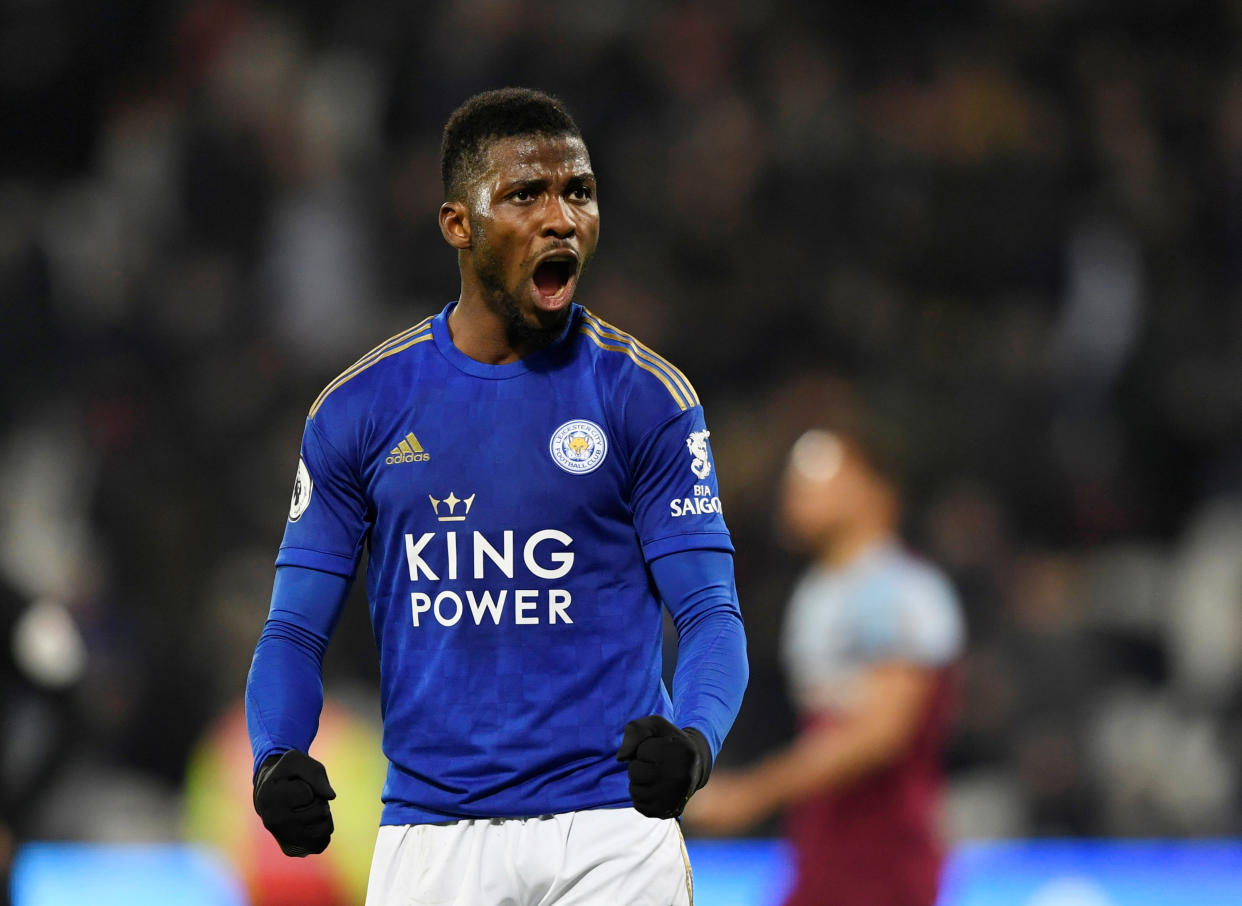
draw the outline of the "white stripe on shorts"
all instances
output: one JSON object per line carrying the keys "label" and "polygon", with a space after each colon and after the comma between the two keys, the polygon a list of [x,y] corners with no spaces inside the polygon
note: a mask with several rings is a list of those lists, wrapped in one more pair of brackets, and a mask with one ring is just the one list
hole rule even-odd
{"label": "white stripe on shorts", "polygon": [[366,906],[629,906],[692,906],[692,876],[680,828],[675,820],[647,818],[632,808],[578,811],[525,819],[470,819],[442,825],[386,825],[379,828],[368,886]]}

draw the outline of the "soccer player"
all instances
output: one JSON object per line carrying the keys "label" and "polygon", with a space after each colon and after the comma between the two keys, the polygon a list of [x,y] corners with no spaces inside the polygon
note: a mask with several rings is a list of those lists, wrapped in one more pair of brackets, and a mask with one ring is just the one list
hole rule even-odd
{"label": "soccer player", "polygon": [[849,433],[812,430],[792,447],[784,482],[782,511],[785,527],[815,558],[797,587],[786,616],[783,656],[804,729],[791,745],[742,772],[718,771],[711,786],[690,805],[685,818],[693,826],[722,833],[738,833],[784,808],[794,858],[795,884],[785,906],[932,906],[936,900],[942,857],[935,830],[941,774],[939,757],[949,718],[955,661],[963,644],[963,624],[954,592],[940,571],[905,552],[897,539],[898,493],[873,430],[859,429]]}
{"label": "soccer player", "polygon": [[[430,902],[446,904],[686,904],[692,899],[690,870],[676,817],[705,781],[739,705],[748,672],[727,530],[700,400],[682,372],[641,343],[573,302],[578,282],[597,245],[599,221],[595,176],[579,129],[560,101],[533,90],[503,89],[473,96],[452,115],[443,134],[441,233],[459,257],[459,299],[370,351],[328,384],[310,408],[268,616],[248,675],[247,712],[254,757],[256,810],[288,855],[318,853],[329,843],[331,788],[325,767],[308,754],[322,700],[321,659],[365,545],[370,612],[380,661],[383,746],[389,766],[367,898],[368,906]],[[669,610],[680,637],[671,699],[661,680],[663,607]]]}

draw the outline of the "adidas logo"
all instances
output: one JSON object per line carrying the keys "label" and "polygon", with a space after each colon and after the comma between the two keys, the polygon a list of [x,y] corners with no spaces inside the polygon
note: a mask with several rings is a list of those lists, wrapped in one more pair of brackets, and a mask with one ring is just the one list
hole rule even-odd
{"label": "adidas logo", "polygon": [[430,456],[412,432],[406,435],[397,446],[392,449],[384,463],[391,465],[396,464],[428,461]]}

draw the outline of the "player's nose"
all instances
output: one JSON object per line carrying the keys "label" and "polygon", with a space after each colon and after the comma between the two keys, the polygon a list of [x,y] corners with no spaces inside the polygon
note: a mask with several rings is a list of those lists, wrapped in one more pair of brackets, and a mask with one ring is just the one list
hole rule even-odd
{"label": "player's nose", "polygon": [[546,207],[546,211],[543,232],[544,236],[564,239],[572,237],[577,232],[567,201],[562,198],[554,198]]}

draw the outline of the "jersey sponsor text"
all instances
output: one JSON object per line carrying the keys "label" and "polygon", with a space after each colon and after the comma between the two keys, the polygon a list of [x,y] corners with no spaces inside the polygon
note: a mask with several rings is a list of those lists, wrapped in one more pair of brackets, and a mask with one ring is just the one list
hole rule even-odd
{"label": "jersey sponsor text", "polygon": [[676,518],[695,515],[722,514],[722,506],[719,496],[713,494],[710,486],[706,485],[696,484],[693,490],[694,497],[675,498],[670,501],[670,516]]}
{"label": "jersey sponsor text", "polygon": [[[567,612],[572,602],[570,591],[560,588],[503,588],[444,590],[433,592],[411,591],[411,617],[414,628],[424,625],[428,616],[446,628],[464,620],[480,627],[490,618],[494,626],[509,618],[518,626],[574,622]],[[434,582],[458,580],[459,576],[479,581],[502,576],[511,580],[519,578],[516,538],[514,530],[504,530],[496,545],[480,531],[476,530],[462,539],[456,531],[423,533],[416,539],[413,533],[405,533],[404,540],[410,582],[416,583],[426,580]],[[530,534],[521,545],[521,564],[528,578],[551,580],[563,578],[572,570],[575,556],[570,548],[574,538],[557,529],[543,529]]]}

